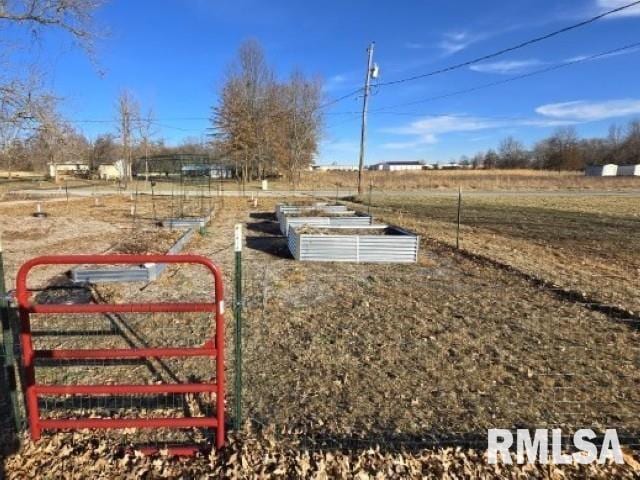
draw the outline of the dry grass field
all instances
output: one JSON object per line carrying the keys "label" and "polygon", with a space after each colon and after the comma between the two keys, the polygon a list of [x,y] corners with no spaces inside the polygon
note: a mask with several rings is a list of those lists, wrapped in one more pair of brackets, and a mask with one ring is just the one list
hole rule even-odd
{"label": "dry grass field", "polygon": [[[523,169],[519,170],[438,170],[398,172],[365,171],[363,183],[366,191],[371,183],[376,190],[383,191],[448,190],[462,188],[466,190],[583,190],[599,190],[640,189],[640,178],[622,177],[585,177],[583,172],[563,172]],[[301,180],[295,189],[304,191],[325,190],[333,191],[337,186],[340,190],[354,191],[357,187],[357,172],[341,172],[337,171],[321,172],[302,172]],[[268,182],[271,188],[278,190],[289,190],[293,186],[282,180]],[[253,183],[250,187],[259,189],[259,183]]]}
{"label": "dry grass field", "polygon": [[[225,275],[227,305],[233,305],[233,229],[237,221],[245,225],[244,280],[245,302],[243,403],[246,418],[254,431],[239,435],[228,450],[187,462],[166,458],[147,460],[117,445],[164,440],[170,432],[48,433],[38,445],[28,443],[8,457],[4,467],[9,478],[22,478],[26,461],[41,475],[70,467],[79,472],[104,475],[223,472],[267,469],[288,478],[300,471],[324,471],[327,478],[346,471],[344,462],[361,463],[364,473],[383,468],[391,476],[485,473],[489,476],[526,474],[523,470],[488,471],[481,454],[468,447],[484,448],[486,428],[561,428],[569,432],[585,425],[599,431],[616,426],[625,445],[635,445],[640,431],[638,418],[640,342],[637,322],[625,321],[584,307],[507,270],[469,257],[442,244],[452,242],[449,198],[413,195],[374,196],[375,217],[417,230],[423,235],[419,262],[414,265],[303,264],[292,261],[272,215],[276,200],[262,199],[256,209],[244,198],[228,198],[218,205],[208,235],[195,237],[184,252],[206,255],[220,265]],[[465,203],[464,248],[495,248],[482,254],[512,253],[497,258],[518,268],[547,268],[538,273],[562,277],[575,260],[607,240],[613,245],[633,245],[638,211],[636,197],[627,204],[611,197],[573,198],[504,196]],[[131,200],[123,196],[103,199],[97,206],[92,199],[46,204],[48,219],[32,218],[33,205],[0,205],[8,283],[13,285],[16,268],[29,257],[45,253],[102,253],[134,241],[135,252],[161,250],[174,237],[154,227],[154,217],[170,216],[178,207],[165,198],[152,205],[149,197],[140,197],[136,224],[130,216]],[[41,318],[39,343],[49,347],[105,346],[195,344],[206,334],[206,319],[128,316],[118,323],[98,317],[80,319],[92,335],[46,336],[46,331],[78,329],[78,318]],[[209,380],[213,372],[207,362],[156,362],[131,364],[42,367],[40,380],[62,382],[151,382],[181,379]],[[109,399],[42,399],[46,415],[140,416],[171,412],[181,415],[201,415],[202,398],[170,396],[142,403],[139,398]],[[201,271],[171,267],[160,280],[147,285],[97,286],[95,292],[105,301],[189,299],[205,299],[211,283]],[[67,284],[61,268],[39,270],[32,280],[35,287]],[[234,322],[227,312],[227,379],[234,379]],[[627,260],[637,266],[637,255],[597,260],[620,274]],[[636,475],[631,465],[590,471],[594,475]],[[64,301],[71,293],[38,292],[40,301]],[[576,282],[583,282],[596,267],[575,269]],[[568,466],[562,473],[579,479],[589,472]],[[567,232],[550,224],[555,217],[570,219]],[[185,213],[198,214],[202,207],[197,200],[183,207]],[[234,395],[230,384],[226,400],[229,414],[233,414]],[[551,254],[553,244],[562,247],[565,264]],[[203,432],[186,433],[189,440],[203,441]],[[627,294],[618,303],[626,308],[634,308]],[[269,466],[262,460],[266,454],[280,456]],[[551,471],[531,469],[528,474],[544,477]],[[593,278],[604,292],[611,292],[601,278]],[[516,226],[525,217],[530,235]],[[633,293],[631,278],[620,283]],[[249,463],[232,462],[234,452]],[[90,298],[83,292],[74,300]],[[461,445],[461,450],[441,449]]]}
{"label": "dry grass field", "polygon": [[[640,291],[638,287],[640,272],[640,194],[582,195],[556,193],[552,195],[519,193],[515,194],[479,194],[463,192],[461,215],[460,246],[465,250],[491,258],[529,274],[582,294],[591,299],[638,313],[640,309]],[[455,245],[458,201],[457,195],[438,196],[427,193],[387,194],[377,191],[372,200],[374,210],[391,223],[400,222],[426,236],[450,245]],[[366,204],[370,200],[366,197],[360,200]]]}

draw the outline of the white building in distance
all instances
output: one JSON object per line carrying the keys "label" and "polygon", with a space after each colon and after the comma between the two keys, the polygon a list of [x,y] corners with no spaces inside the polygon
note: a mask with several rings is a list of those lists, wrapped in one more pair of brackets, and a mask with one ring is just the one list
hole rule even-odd
{"label": "white building in distance", "polygon": [[585,168],[585,176],[616,176],[618,173],[618,166],[615,164],[607,164],[605,165],[590,165]]}
{"label": "white building in distance", "polygon": [[421,161],[390,161],[376,164],[369,166],[369,170],[396,171],[421,170],[423,169],[424,163]]}
{"label": "white building in distance", "polygon": [[88,164],[81,162],[62,162],[58,163],[48,163],[48,173],[49,177],[57,181],[58,179],[66,177],[83,176],[88,176],[90,172],[90,168]]}
{"label": "white building in distance", "polygon": [[617,171],[617,175],[620,176],[640,176],[640,164],[636,164],[634,165],[619,165]]}
{"label": "white building in distance", "polygon": [[106,180],[114,180],[121,179],[125,177],[126,166],[125,165],[124,160],[120,159],[111,163],[107,163],[99,165],[97,171],[99,179]]}

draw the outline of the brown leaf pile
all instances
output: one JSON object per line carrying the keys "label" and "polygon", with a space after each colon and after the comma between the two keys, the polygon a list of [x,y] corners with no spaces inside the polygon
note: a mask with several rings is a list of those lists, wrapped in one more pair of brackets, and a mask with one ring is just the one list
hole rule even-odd
{"label": "brown leaf pile", "polygon": [[192,457],[174,457],[161,450],[156,456],[146,456],[133,447],[127,447],[104,440],[96,440],[79,433],[48,436],[36,443],[27,441],[20,452],[9,457],[4,466],[8,479],[41,478],[310,478],[318,479],[343,478],[367,479],[392,478],[637,478],[638,472],[632,462],[622,465],[574,465],[560,466],[534,465],[520,466],[487,464],[484,452],[457,448],[428,449],[411,452],[385,452],[377,448],[349,452],[331,451],[308,451],[301,449],[294,443],[276,440],[272,430],[259,434],[246,431],[241,434],[231,435],[225,449]]}
{"label": "brown leaf pile", "polygon": [[165,254],[166,252],[180,236],[183,232],[179,230],[165,230],[157,229],[155,230],[146,230],[129,232],[115,245],[112,251],[113,253],[130,254]]}

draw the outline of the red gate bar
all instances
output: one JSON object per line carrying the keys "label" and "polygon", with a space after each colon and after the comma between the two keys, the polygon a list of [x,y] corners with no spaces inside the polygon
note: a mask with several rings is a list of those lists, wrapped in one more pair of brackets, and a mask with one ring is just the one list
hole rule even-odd
{"label": "red gate bar", "polygon": [[[43,429],[61,429],[158,428],[179,428],[208,427],[216,429],[216,448],[224,444],[224,302],[222,276],[218,267],[205,257],[194,255],[63,255],[37,257],[24,263],[18,272],[16,280],[16,295],[21,321],[21,339],[25,377],[25,394],[31,438],[38,441]],[[27,285],[27,276],[33,268],[41,265],[116,264],[141,264],[145,263],[200,264],[207,268],[214,278],[213,302],[179,302],[104,304],[37,304],[32,301]],[[60,349],[34,350],[31,333],[30,314],[61,313],[67,314],[86,313],[147,313],[152,312],[168,313],[181,312],[210,312],[215,315],[215,331],[212,338],[199,347],[108,349]],[[129,384],[109,385],[42,385],[35,382],[35,359],[111,359],[177,357],[193,357],[197,356],[210,357],[216,360],[216,383],[196,383],[133,385]],[[41,418],[38,403],[38,395],[107,395],[182,393],[204,393],[213,393],[216,398],[216,412],[214,417],[125,418],[111,419],[102,418],[68,419],[53,419]],[[175,453],[193,451],[192,448],[182,446],[170,449]]]}
{"label": "red gate bar", "polygon": [[66,305],[62,304],[30,305],[24,307],[31,313],[44,314],[55,313],[142,313],[189,312],[200,312],[215,311],[216,304],[212,303],[150,303],[148,304],[76,304]]}
{"label": "red gate bar", "polygon": [[[142,385],[136,384],[118,385],[118,387],[127,389],[127,393],[138,394],[177,393],[215,393],[217,389],[217,383],[203,383],[201,384],[156,384]],[[78,394],[83,395],[110,395],[119,393],[113,391],[113,385],[38,385],[34,388],[37,394],[62,395]]]}
{"label": "red gate bar", "polygon": [[43,429],[109,429],[118,428],[122,429],[127,428],[180,428],[203,427],[217,427],[218,423],[216,418],[204,417],[185,417],[181,418],[119,418],[115,419],[97,418],[73,419],[41,419],[40,422]]}
{"label": "red gate bar", "polygon": [[161,357],[179,357],[216,356],[216,349],[209,347],[203,347],[199,348],[192,348],[187,352],[179,348],[142,348],[120,349],[71,349],[49,350],[34,350],[34,354],[35,358],[46,359],[111,359]]}

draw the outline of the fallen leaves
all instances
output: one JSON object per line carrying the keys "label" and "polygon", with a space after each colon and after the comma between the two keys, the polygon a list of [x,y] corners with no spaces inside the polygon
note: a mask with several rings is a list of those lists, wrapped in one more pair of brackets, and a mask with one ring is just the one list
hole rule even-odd
{"label": "fallen leaves", "polygon": [[109,440],[97,442],[88,434],[84,441],[76,434],[63,433],[47,436],[35,443],[26,439],[21,450],[7,458],[4,466],[7,479],[40,478],[255,478],[303,478],[324,479],[349,478],[359,479],[410,478],[637,478],[640,464],[631,450],[624,450],[625,465],[587,465],[488,465],[484,451],[461,448],[437,448],[395,452],[373,447],[364,449],[308,451],[295,442],[276,438],[273,428],[268,428],[260,432],[248,430],[238,434],[231,434],[225,447],[221,450],[189,457],[173,457],[164,449],[152,456],[146,456],[137,451]]}

